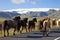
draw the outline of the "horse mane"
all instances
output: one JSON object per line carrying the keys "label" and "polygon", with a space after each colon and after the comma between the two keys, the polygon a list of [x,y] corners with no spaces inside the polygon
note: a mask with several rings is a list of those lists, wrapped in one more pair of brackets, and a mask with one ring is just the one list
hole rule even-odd
{"label": "horse mane", "polygon": [[16,21],[16,20],[20,20],[21,19],[20,16],[16,16],[12,18],[12,19]]}
{"label": "horse mane", "polygon": [[33,18],[33,21],[37,22],[37,19],[35,18]]}
{"label": "horse mane", "polygon": [[29,18],[25,18],[23,19],[27,24],[28,19]]}

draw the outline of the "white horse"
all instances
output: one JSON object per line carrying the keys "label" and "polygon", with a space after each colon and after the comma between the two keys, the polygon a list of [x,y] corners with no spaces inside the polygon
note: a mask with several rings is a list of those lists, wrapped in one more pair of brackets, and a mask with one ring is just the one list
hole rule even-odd
{"label": "white horse", "polygon": [[43,35],[49,36],[48,35],[48,34],[51,28],[51,23],[49,19],[48,19],[44,21],[43,24]]}

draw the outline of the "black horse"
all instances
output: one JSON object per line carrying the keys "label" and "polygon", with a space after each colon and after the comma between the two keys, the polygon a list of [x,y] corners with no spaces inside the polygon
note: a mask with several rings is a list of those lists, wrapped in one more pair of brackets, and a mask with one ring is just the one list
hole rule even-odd
{"label": "black horse", "polygon": [[20,18],[20,16],[16,16],[16,18],[15,16],[13,20],[9,20],[11,19],[8,20],[8,19],[4,21],[3,24],[4,36],[6,36],[5,34],[5,30],[7,30],[7,36],[10,36],[9,35],[9,30],[10,28],[14,28],[14,32],[13,35],[15,35],[15,32],[17,29]]}
{"label": "black horse", "polygon": [[[26,28],[26,33],[27,31],[27,26],[28,18],[23,18],[25,19],[20,20],[18,24],[18,33],[20,31],[21,34],[24,28],[25,30]],[[22,30],[19,29],[22,27]]]}
{"label": "black horse", "polygon": [[31,29],[35,29],[35,22],[37,22],[37,19],[36,18],[32,18],[34,19],[30,21],[29,20],[28,27],[29,32],[33,30]]}

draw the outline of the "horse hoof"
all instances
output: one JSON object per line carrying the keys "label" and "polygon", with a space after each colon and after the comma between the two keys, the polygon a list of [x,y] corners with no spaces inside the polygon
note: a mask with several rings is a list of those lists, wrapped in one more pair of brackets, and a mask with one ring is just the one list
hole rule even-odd
{"label": "horse hoof", "polygon": [[48,35],[49,34],[45,35],[48,36]]}
{"label": "horse hoof", "polygon": [[9,37],[9,35],[6,36]]}
{"label": "horse hoof", "polygon": [[42,35],[45,36],[45,34]]}
{"label": "horse hoof", "polygon": [[44,32],[42,30],[39,32]]}
{"label": "horse hoof", "polygon": [[15,35],[15,34],[16,33],[12,34]]}
{"label": "horse hoof", "polygon": [[19,32],[22,33],[22,31]]}
{"label": "horse hoof", "polygon": [[6,35],[3,36],[6,37]]}

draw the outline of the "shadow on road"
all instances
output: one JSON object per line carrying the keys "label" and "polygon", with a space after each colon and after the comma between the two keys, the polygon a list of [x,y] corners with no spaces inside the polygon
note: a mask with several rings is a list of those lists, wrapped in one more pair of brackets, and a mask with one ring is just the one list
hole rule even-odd
{"label": "shadow on road", "polygon": [[60,31],[52,31],[49,33],[60,33]]}
{"label": "shadow on road", "polygon": [[[60,33],[60,31],[51,31],[49,32],[49,36],[44,36],[42,35],[42,32],[32,32],[32,33],[30,33],[31,35],[28,35],[27,33],[26,34],[23,34],[23,35],[21,34],[21,35],[12,36],[12,38],[43,38],[43,37],[59,37],[60,35],[57,34],[57,33]],[[53,34],[52,34],[53,33]],[[56,33],[56,34],[55,34]]]}
{"label": "shadow on road", "polygon": [[[60,33],[60,31],[50,31],[49,34],[52,33]],[[40,35],[44,32],[40,32],[36,33],[32,33],[35,34],[40,34]]]}
{"label": "shadow on road", "polygon": [[23,37],[19,36],[21,37],[15,36],[11,38],[42,38],[44,36],[33,36],[27,35],[29,36]]}
{"label": "shadow on road", "polygon": [[21,37],[15,36],[11,38],[38,38],[49,37],[57,37],[55,36],[33,36],[27,35],[29,36],[23,37],[19,36]]}

